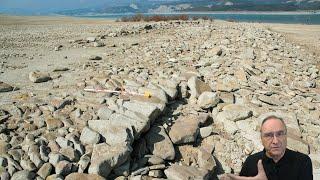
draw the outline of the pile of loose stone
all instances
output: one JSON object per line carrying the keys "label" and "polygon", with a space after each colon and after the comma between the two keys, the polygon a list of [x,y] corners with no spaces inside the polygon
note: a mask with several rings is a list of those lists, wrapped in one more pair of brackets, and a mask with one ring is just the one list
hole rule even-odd
{"label": "pile of loose stone", "polygon": [[[273,112],[284,118],[288,127],[288,147],[310,155],[314,168],[320,168],[320,90],[318,86],[320,82],[319,70],[316,64],[318,59],[297,46],[287,42],[282,35],[263,28],[258,28],[252,24],[228,23],[224,24],[207,21],[177,22],[147,24],[116,25],[120,27],[106,33],[100,32],[93,37],[85,37],[54,47],[54,51],[61,51],[65,48],[104,48],[106,52],[88,57],[83,64],[76,64],[72,67],[57,68],[50,72],[33,71],[29,73],[30,82],[35,84],[32,92],[1,81],[0,88],[2,101],[0,111],[0,165],[1,179],[167,179],[214,179],[223,173],[238,173],[244,160],[248,155],[262,150],[259,131],[260,120]],[[84,88],[115,90],[123,93],[96,93],[84,91]],[[37,91],[37,86],[47,86],[46,92]]]}

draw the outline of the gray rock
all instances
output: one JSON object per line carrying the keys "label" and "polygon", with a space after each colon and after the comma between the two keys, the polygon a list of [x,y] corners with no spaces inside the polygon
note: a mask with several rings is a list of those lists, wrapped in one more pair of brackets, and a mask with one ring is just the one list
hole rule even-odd
{"label": "gray rock", "polygon": [[198,153],[198,164],[200,168],[205,169],[210,171],[214,171],[215,167],[216,167],[216,163],[214,157],[210,154],[212,153],[207,152],[205,149],[201,148],[199,148]]}
{"label": "gray rock", "polygon": [[279,96],[275,95],[267,96],[263,95],[259,95],[258,98],[260,101],[270,105],[277,106],[282,106],[284,105],[284,101],[283,103],[279,98]]}
{"label": "gray rock", "polygon": [[164,177],[164,172],[161,170],[151,170],[150,172],[149,170],[148,176],[155,178],[160,178]]}
{"label": "gray rock", "polygon": [[20,162],[21,167],[25,170],[33,171],[37,168],[36,167],[29,159],[22,159]]}
{"label": "gray rock", "polygon": [[217,106],[218,102],[219,104],[220,98],[215,94],[217,93],[209,92],[203,92],[198,98],[197,104],[202,108],[205,109],[207,109]]}
{"label": "gray rock", "polygon": [[147,156],[144,157],[148,158],[148,163],[151,165],[163,164],[164,162],[165,161],[161,158],[157,156],[153,155],[149,156],[151,155]]}
{"label": "gray rock", "polygon": [[33,71],[35,72],[30,72],[29,75],[29,80],[35,83],[39,83],[46,82],[52,79],[48,73],[39,72]]}
{"label": "gray rock", "polygon": [[91,55],[89,58],[89,60],[102,60],[102,57],[101,56]]}
{"label": "gray rock", "polygon": [[218,56],[220,56],[222,53],[222,48],[220,47],[213,47],[213,48],[207,51],[206,54],[207,57]]}
{"label": "gray rock", "polygon": [[46,163],[44,164],[43,164],[39,170],[38,169],[37,173],[41,178],[46,179],[46,177],[48,177],[50,175],[53,168],[53,167],[50,163]]}
{"label": "gray rock", "polygon": [[210,126],[206,127],[200,128],[200,134],[201,138],[205,138],[211,135],[213,131],[213,130],[212,126]]}
{"label": "gray rock", "polygon": [[44,145],[41,145],[39,149],[40,149],[40,156],[43,161],[47,162],[49,159],[48,154],[49,156],[50,150],[50,148]]}
{"label": "gray rock", "polygon": [[129,146],[120,146],[122,145],[116,146],[111,146],[103,143],[101,144],[94,145],[94,146],[91,159],[91,164],[89,168],[89,173],[98,174],[106,178],[107,178],[109,174],[113,168],[119,166],[125,162],[127,161],[132,150],[133,149]]}
{"label": "gray rock", "polygon": [[163,90],[164,90],[167,95],[168,95],[171,100],[177,99],[176,98],[178,94],[178,89],[177,91],[178,84],[177,82],[170,80],[159,80],[159,84],[156,86],[158,86]]}
{"label": "gray rock", "polygon": [[106,45],[102,42],[94,42],[93,45],[95,47],[102,47]]}
{"label": "gray rock", "polygon": [[2,167],[6,167],[8,164],[7,159],[4,157],[0,157],[0,166]]}
{"label": "gray rock", "polygon": [[210,92],[212,91],[211,87],[204,82],[199,80],[196,76],[194,76],[189,79],[188,80],[188,86],[190,89],[191,96],[196,98],[200,96],[203,92]]}
{"label": "gray rock", "polygon": [[244,52],[242,53],[241,58],[244,60],[254,60],[256,56],[255,55],[254,49],[252,48],[246,48]]}
{"label": "gray rock", "polygon": [[45,119],[46,125],[48,130],[53,130],[63,127],[63,122],[61,120],[54,118],[49,117],[51,118],[47,118]]}
{"label": "gray rock", "polygon": [[155,97],[162,101],[163,103],[167,103],[168,101],[167,95],[166,95],[165,91],[160,88],[151,87],[151,88],[140,87],[138,90],[139,93],[144,94],[150,94],[151,97]]}
{"label": "gray rock", "polygon": [[176,144],[180,144],[196,142],[195,141],[199,133],[199,122],[195,116],[188,116],[186,117],[181,117],[177,120],[174,123],[169,132],[169,136],[173,143]]}
{"label": "gray rock", "polygon": [[86,155],[83,155],[80,159],[78,163],[78,168],[79,166],[78,170],[78,173],[83,173],[86,168],[87,168],[89,164],[91,159],[89,155],[85,154]]}
{"label": "gray rock", "polygon": [[288,148],[289,148],[293,150],[298,151],[305,154],[309,154],[310,153],[310,149],[308,144],[304,141],[301,139],[297,137],[292,137],[289,135],[287,139],[287,144]]}
{"label": "gray rock", "polygon": [[111,115],[112,114],[115,112],[111,110],[107,107],[104,106],[100,108],[99,109],[97,112],[98,117],[101,119],[109,119],[109,118]]}
{"label": "gray rock", "polygon": [[15,88],[10,85],[1,81],[0,82],[0,93],[3,92],[7,92],[15,90],[13,89]]}
{"label": "gray rock", "polygon": [[95,131],[94,131],[87,127],[84,127],[81,133],[80,139],[81,143],[85,144],[83,145],[90,144],[97,144],[100,140],[100,134]]}
{"label": "gray rock", "polygon": [[235,97],[233,93],[224,92],[220,92],[219,95],[218,95],[221,100],[225,103],[230,104],[234,104],[235,102]]}
{"label": "gray rock", "polygon": [[159,157],[165,160],[173,160],[175,157],[175,152],[174,147],[170,139],[162,126],[153,126],[146,135],[145,137],[149,151],[154,155]]}
{"label": "gray rock", "polygon": [[126,125],[126,126],[119,123],[117,123],[117,119],[113,119],[115,120],[92,120],[88,121],[88,126],[95,131],[99,133],[103,137],[105,142],[110,145],[125,144],[132,144],[133,140],[134,140],[133,136],[133,132],[130,125]]}
{"label": "gray rock", "polygon": [[54,174],[49,176],[45,179],[48,180],[64,180],[64,177],[62,175],[58,174]]}
{"label": "gray rock", "polygon": [[29,159],[34,163],[37,168],[41,168],[40,167],[43,163],[43,162],[39,153],[37,152],[32,152],[27,154],[29,154]]}
{"label": "gray rock", "polygon": [[68,176],[66,176],[65,180],[105,180],[105,178],[103,178],[103,177],[96,174],[92,174],[78,173],[73,173],[69,174]]}
{"label": "gray rock", "polygon": [[51,99],[50,100],[50,104],[54,107],[56,108],[54,109],[62,109],[67,105],[71,105],[73,103],[73,99],[67,98],[63,98],[55,97]]}
{"label": "gray rock", "polygon": [[228,92],[232,92],[237,90],[240,89],[240,86],[237,79],[233,76],[228,76],[226,77],[221,80],[220,78],[217,82],[216,89],[217,91]]}
{"label": "gray rock", "polygon": [[19,171],[15,173],[14,173],[11,179],[12,180],[33,180],[35,177],[35,173],[32,172],[27,170],[21,170],[23,171]]}
{"label": "gray rock", "polygon": [[66,148],[73,145],[73,143],[65,138],[59,136],[59,137],[56,138],[56,141],[61,148]]}
{"label": "gray rock", "polygon": [[67,161],[63,160],[64,161],[59,161],[55,166],[55,170],[56,174],[58,174],[64,176],[65,176],[71,173],[72,171],[72,165],[73,167],[72,163],[71,163]]}
{"label": "gray rock", "polygon": [[10,174],[7,172],[2,172],[0,178],[2,180],[10,180]]}
{"label": "gray rock", "polygon": [[96,41],[96,37],[88,37],[85,39],[89,42],[95,42]]}
{"label": "gray rock", "polygon": [[154,121],[158,116],[160,113],[160,111],[157,106],[156,106],[152,104],[147,104],[142,102],[134,101],[136,102],[127,101],[129,102],[124,102],[123,107],[124,107],[131,111],[141,113],[143,116],[147,117],[150,121]]}
{"label": "gray rock", "polygon": [[194,179],[201,180],[205,180],[209,179],[209,171],[191,166],[185,166],[173,164],[167,169],[164,172],[168,179],[173,180],[185,180]]}
{"label": "gray rock", "polygon": [[[109,119],[112,125],[113,124],[115,126],[121,126],[126,127],[126,129],[130,130],[131,134],[130,135],[131,137],[133,133],[134,139],[139,139],[141,133],[146,132],[149,130],[150,126],[150,121],[147,120],[149,119],[145,119],[145,116],[141,115],[141,114],[130,111],[126,111],[125,113],[127,113],[125,115],[116,113],[112,114],[110,118]],[[131,113],[129,115],[129,112],[133,112]]]}
{"label": "gray rock", "polygon": [[65,160],[65,157],[59,153],[51,152],[49,155],[49,162],[53,165],[55,166],[59,161]]}
{"label": "gray rock", "polygon": [[224,110],[221,112],[219,112],[216,118],[217,119],[219,119],[219,121],[223,121],[227,120],[236,122],[237,121],[246,119],[252,116],[252,111],[248,107],[241,105],[234,104],[231,104],[227,105],[222,108]]}
{"label": "gray rock", "polygon": [[69,160],[72,161],[78,161],[79,159],[79,155],[76,150],[71,147],[66,147],[68,148],[61,148],[59,152]]}

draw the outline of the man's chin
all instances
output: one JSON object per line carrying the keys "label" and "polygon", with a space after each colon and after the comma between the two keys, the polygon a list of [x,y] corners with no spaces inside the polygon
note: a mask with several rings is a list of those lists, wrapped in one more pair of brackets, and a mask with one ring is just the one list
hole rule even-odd
{"label": "man's chin", "polygon": [[275,155],[273,156],[278,156],[282,154],[283,153],[283,149],[281,148],[271,148],[270,150],[270,154]]}

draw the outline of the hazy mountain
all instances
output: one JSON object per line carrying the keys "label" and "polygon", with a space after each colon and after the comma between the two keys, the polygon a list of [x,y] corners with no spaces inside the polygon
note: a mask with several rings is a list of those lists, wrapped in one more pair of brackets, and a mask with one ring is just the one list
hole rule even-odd
{"label": "hazy mountain", "polygon": [[148,13],[146,12],[155,13],[182,12],[187,11],[286,11],[309,10],[320,10],[320,0],[137,0],[125,1],[125,0],[120,3],[108,3],[103,6],[95,8],[78,9],[74,10],[64,11],[58,13],[69,15],[79,15],[109,13]]}
{"label": "hazy mountain", "polygon": [[46,14],[53,13],[65,15],[78,15],[124,13],[148,13],[146,12],[155,13],[180,12],[189,11],[286,11],[309,10],[320,10],[320,0],[70,0],[66,1],[60,0],[48,0],[44,1],[34,0],[0,0],[0,13],[27,14]]}

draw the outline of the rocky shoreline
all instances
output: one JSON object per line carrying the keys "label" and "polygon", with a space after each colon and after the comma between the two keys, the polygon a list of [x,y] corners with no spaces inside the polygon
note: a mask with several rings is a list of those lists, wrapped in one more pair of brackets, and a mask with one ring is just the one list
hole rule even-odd
{"label": "rocky shoreline", "polygon": [[309,154],[315,170],[320,168],[320,92],[319,57],[305,49],[286,40],[284,35],[256,25],[245,23],[200,21],[178,21],[151,23],[83,23],[65,24],[1,25],[0,48],[1,73],[0,78],[0,167],[1,179],[166,179],[217,179],[221,173],[238,173],[245,158],[249,155],[261,150],[259,129],[260,121],[271,112],[275,113],[284,118],[288,126],[288,148]]}

